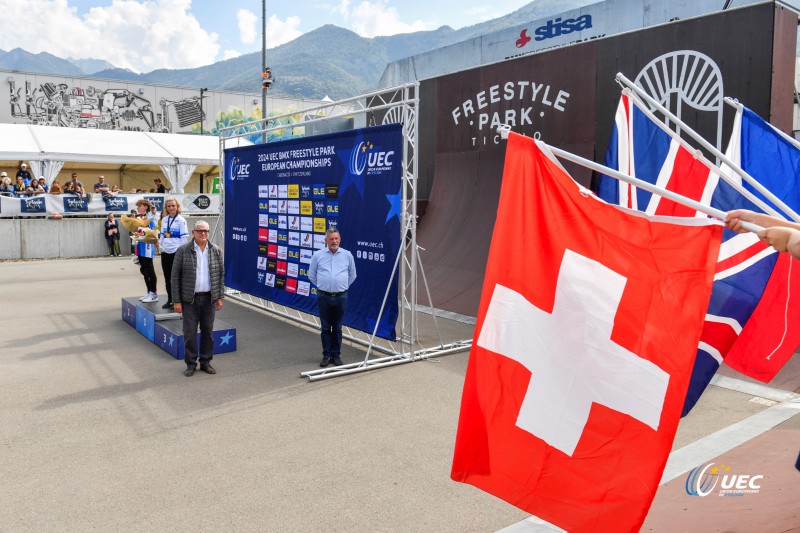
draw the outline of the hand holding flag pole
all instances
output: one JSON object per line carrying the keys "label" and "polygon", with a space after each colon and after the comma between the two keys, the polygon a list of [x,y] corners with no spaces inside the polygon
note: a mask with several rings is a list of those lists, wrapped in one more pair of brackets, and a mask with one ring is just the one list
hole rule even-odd
{"label": "hand holding flag pole", "polygon": [[[546,147],[556,155],[572,162],[630,184],[652,193],[656,194],[680,204],[706,214],[714,218],[724,221],[728,213],[706,205],[684,196],[662,188],[650,183],[633,177],[592,161],[547,144],[540,140]],[[762,232],[764,228],[750,222],[742,221],[742,229],[756,233]],[[507,139],[512,127],[505,125],[500,125],[497,130],[502,139]]]}

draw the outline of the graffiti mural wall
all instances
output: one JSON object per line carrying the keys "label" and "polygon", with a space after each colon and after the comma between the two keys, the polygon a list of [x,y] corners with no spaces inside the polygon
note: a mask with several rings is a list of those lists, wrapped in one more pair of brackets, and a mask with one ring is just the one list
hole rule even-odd
{"label": "graffiti mural wall", "polygon": [[11,113],[14,118],[23,118],[29,124],[100,129],[143,131],[168,133],[173,131],[174,121],[181,128],[201,123],[205,117],[201,108],[199,96],[173,101],[162,97],[155,106],[150,100],[123,88],[101,90],[89,84],[86,88],[48,82],[34,87],[31,81],[26,81],[24,87],[18,87],[9,81]]}
{"label": "graffiti mural wall", "polygon": [[[219,129],[231,125],[253,122],[261,117],[260,94],[213,91],[188,88],[121,82],[91,78],[69,78],[18,72],[0,71],[5,81],[5,90],[0,93],[6,95],[8,105],[2,105],[5,99],[0,95],[0,122],[64,127],[168,133],[216,134]],[[268,109],[271,116],[292,112],[319,104],[315,101],[269,98]]]}

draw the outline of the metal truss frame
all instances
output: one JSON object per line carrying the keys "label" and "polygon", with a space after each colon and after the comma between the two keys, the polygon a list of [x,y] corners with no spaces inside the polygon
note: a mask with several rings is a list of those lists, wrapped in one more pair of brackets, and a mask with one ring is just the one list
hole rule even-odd
{"label": "metal truss frame", "polygon": [[[437,317],[420,259],[417,241],[417,192],[418,158],[417,148],[419,140],[417,121],[419,106],[419,83],[415,82],[339,101],[240,125],[231,126],[220,130],[220,161],[224,162],[224,150],[227,140],[254,135],[253,127],[262,133],[262,140],[266,140],[268,132],[292,128],[298,128],[336,118],[364,117],[364,124],[374,125],[376,115],[381,116],[381,124],[403,123],[403,173],[401,231],[401,243],[378,317],[383,314],[392,283],[396,275],[399,285],[398,334],[396,342],[378,338],[374,332],[359,331],[348,327],[343,327],[343,337],[352,343],[368,347],[363,361],[336,367],[323,368],[302,372],[302,376],[314,381],[386,367],[463,351],[471,348],[472,338],[444,343],[438,326]],[[320,326],[318,317],[265,299],[228,288],[226,296],[270,314],[318,331]],[[434,343],[426,347],[419,336],[419,321],[421,317],[431,320],[436,333]],[[218,222],[225,219],[224,193],[220,216],[212,234],[224,243],[224,230]],[[434,312],[418,313],[418,292],[423,286],[429,308]],[[220,184],[224,187],[226,166],[222,163]],[[381,357],[373,357],[374,353],[380,353]]]}

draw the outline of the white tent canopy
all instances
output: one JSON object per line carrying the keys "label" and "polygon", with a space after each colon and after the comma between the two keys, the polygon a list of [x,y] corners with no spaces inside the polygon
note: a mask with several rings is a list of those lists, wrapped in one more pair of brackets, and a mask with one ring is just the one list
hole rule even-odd
{"label": "white tent canopy", "polygon": [[[219,139],[215,136],[188,135],[43,126],[16,124],[0,124],[0,159],[13,160],[28,160],[37,174],[44,175],[49,184],[58,172],[50,169],[60,169],[64,162],[104,163],[124,165],[131,164],[158,165],[177,192],[183,192],[183,188],[198,165],[220,166]],[[250,145],[245,139],[232,139],[232,146]]]}

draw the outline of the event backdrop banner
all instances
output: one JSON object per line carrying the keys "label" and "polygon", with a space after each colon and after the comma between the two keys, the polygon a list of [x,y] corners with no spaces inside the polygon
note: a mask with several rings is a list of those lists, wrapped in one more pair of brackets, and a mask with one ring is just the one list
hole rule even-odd
{"label": "event backdrop banner", "polygon": [[225,150],[225,248],[226,286],[318,316],[315,288],[308,279],[308,267],[314,252],[325,247],[324,239],[327,228],[338,228],[342,237],[342,246],[354,255],[358,275],[349,292],[348,307],[344,320],[346,326],[372,333],[388,288],[389,293],[377,331],[377,336],[394,340],[398,313],[397,280],[392,273],[400,245],[401,189],[403,164],[401,124],[389,125]]}

